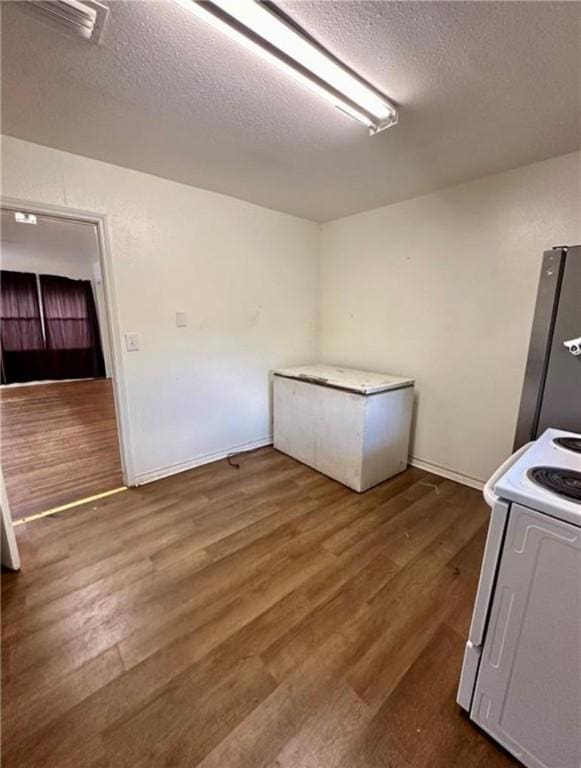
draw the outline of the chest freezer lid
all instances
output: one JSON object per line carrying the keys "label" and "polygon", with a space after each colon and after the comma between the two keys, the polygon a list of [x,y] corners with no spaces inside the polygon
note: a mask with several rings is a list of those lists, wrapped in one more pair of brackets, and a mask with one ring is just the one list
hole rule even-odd
{"label": "chest freezer lid", "polygon": [[367,395],[414,385],[414,379],[346,368],[323,365],[309,365],[275,370],[274,374],[279,376],[306,381],[320,385],[336,388],[360,394]]}

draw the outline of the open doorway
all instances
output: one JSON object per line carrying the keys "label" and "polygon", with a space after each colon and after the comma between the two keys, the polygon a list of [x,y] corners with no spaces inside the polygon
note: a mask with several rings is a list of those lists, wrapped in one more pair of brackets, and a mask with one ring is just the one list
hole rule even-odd
{"label": "open doorway", "polygon": [[123,486],[123,474],[112,378],[112,361],[97,225],[91,222],[4,208],[1,212],[1,371],[0,402],[2,422],[2,465],[12,517],[19,519]]}

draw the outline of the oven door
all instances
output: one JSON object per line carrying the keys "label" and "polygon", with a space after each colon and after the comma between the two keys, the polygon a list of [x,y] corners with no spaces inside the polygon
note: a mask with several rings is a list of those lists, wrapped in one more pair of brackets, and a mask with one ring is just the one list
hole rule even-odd
{"label": "oven door", "polygon": [[577,527],[519,505],[512,504],[471,710],[471,718],[529,768],[575,768],[581,764],[581,687],[579,683],[579,656],[581,645],[581,529]]}

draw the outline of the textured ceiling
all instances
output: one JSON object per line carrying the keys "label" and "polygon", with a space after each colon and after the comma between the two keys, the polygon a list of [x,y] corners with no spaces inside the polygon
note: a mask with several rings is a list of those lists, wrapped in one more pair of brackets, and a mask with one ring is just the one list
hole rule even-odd
{"label": "textured ceiling", "polygon": [[285,1],[278,4],[321,42],[384,91],[400,106],[400,125],[371,138],[364,128],[172,2],[115,1],[101,47],[87,44],[47,27],[26,13],[22,2],[2,2],[3,131],[10,135],[242,198],[262,205],[320,221],[416,196],[454,183],[571,151],[581,145],[581,2],[351,2],[347,0]]}

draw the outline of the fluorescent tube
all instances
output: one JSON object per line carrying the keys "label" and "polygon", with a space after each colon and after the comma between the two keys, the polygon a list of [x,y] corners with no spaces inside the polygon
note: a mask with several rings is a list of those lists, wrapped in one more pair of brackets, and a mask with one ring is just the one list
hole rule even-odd
{"label": "fluorescent tube", "polygon": [[182,6],[283,71],[352,117],[360,121],[374,133],[397,123],[397,111],[385,96],[352,73],[316,44],[261,3],[254,0],[216,0],[200,2],[193,0],[175,0]]}

